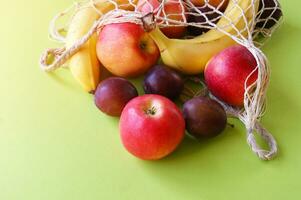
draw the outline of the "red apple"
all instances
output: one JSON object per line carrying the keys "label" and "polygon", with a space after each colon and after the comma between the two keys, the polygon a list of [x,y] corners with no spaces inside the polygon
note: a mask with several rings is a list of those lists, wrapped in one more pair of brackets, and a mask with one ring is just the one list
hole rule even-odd
{"label": "red apple", "polygon": [[[166,15],[169,15],[168,19],[176,20],[184,22],[184,18],[182,14],[182,13],[186,11],[183,3],[183,8],[180,3],[180,0],[166,0],[163,9]],[[161,1],[159,0],[139,0],[138,4],[137,5],[137,10],[141,12],[146,14],[152,12],[156,14],[161,3]],[[171,38],[179,38],[183,36],[185,32],[186,28],[185,26],[177,26],[175,27],[167,27],[159,29],[168,37]],[[160,16],[164,18],[164,15],[162,11],[161,10]]]}
{"label": "red apple", "polygon": [[[258,72],[256,69],[257,63],[254,57],[250,51],[246,47],[239,45],[235,45],[224,50],[211,59],[208,63],[205,69],[205,80],[208,87],[212,94],[221,100],[231,105],[236,106],[242,106],[244,97],[245,87],[245,82],[247,81],[246,85],[249,86],[257,80]],[[248,79],[248,77],[252,72],[252,74]]]}
{"label": "red apple", "polygon": [[132,23],[119,23],[115,24],[111,24],[104,26],[99,34],[99,38],[97,44],[97,56],[100,61],[112,74],[123,77],[134,77],[142,74],[148,70],[152,66],[156,63],[159,58],[160,54],[159,50],[157,46],[150,36],[144,31],[142,27],[136,24]]}
{"label": "red apple", "polygon": [[[210,5],[216,8],[218,8],[219,7],[221,11],[224,11],[226,8],[229,2],[229,0],[210,0],[208,1]],[[205,0],[189,0],[197,7],[201,7],[205,5]]]}
{"label": "red apple", "polygon": [[155,160],[163,158],[173,152],[182,140],[185,132],[185,122],[181,112],[174,103],[165,97],[158,95],[143,95],[145,96],[136,97],[127,104],[122,113],[119,126],[120,129],[121,139],[124,146],[129,152],[140,159],[149,160]]}

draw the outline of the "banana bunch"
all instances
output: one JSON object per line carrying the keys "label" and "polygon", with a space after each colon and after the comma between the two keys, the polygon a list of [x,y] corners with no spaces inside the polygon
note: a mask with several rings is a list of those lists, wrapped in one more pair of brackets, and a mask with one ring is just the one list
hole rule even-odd
{"label": "banana bunch", "polygon": [[[225,34],[215,29],[213,29],[204,34],[191,39],[168,39],[158,27],[149,33],[158,46],[161,52],[161,58],[165,64],[187,74],[197,74],[203,72],[208,61],[216,54],[222,50],[236,43],[235,41]],[[96,88],[100,80],[100,71],[101,63],[97,60],[96,50],[97,36],[95,33],[78,52],[69,59],[68,65],[73,75],[86,91],[93,92]],[[69,27],[66,39],[66,47],[69,48],[86,34],[92,26],[95,21],[100,18],[100,13],[104,14],[114,9],[115,5],[109,1],[105,0],[100,0],[95,4],[95,8],[89,6],[80,8],[73,17]],[[257,12],[260,0],[230,0],[224,14],[216,25],[219,27],[225,27],[223,30],[232,35],[236,35],[238,30],[244,30],[243,35],[247,35],[246,27],[250,25],[250,21],[253,20],[254,13],[250,6],[255,2],[254,8]],[[130,5],[128,0],[115,0],[116,5],[125,10],[134,10],[134,6],[138,0],[134,0]],[[233,26],[229,26],[229,22],[233,22]],[[96,8],[99,12],[94,9]]]}
{"label": "banana bunch", "polygon": [[[162,33],[158,27],[149,33],[160,49],[162,61],[167,65],[187,74],[197,74],[203,72],[208,61],[219,52],[228,47],[237,43],[225,34],[215,29],[212,29],[206,33],[191,39],[169,39]],[[224,14],[216,25],[219,27],[225,27],[222,29],[231,35],[237,35],[237,30],[242,32],[245,37],[248,33],[246,29],[252,23],[250,23],[256,15],[259,5],[259,0],[230,0]],[[229,26],[229,22],[233,22],[233,25]],[[254,5],[255,13],[251,6]]]}
{"label": "banana bunch", "polygon": [[[75,78],[82,86],[86,91],[90,92],[94,92],[100,80],[100,71],[101,63],[97,60],[96,50],[97,36],[95,33],[78,52],[70,58],[68,62],[68,66],[72,74]],[[100,17],[100,13],[104,14],[114,9],[115,5],[106,0],[102,0],[96,2],[95,8],[89,6],[80,8],[73,17],[69,27],[68,32],[66,38],[66,45],[67,49],[71,47],[74,43],[83,37],[89,30],[92,26],[95,21]],[[128,0],[115,0],[116,5],[123,9],[128,10],[133,10],[134,6],[128,5]],[[97,10],[94,9],[97,8]]]}

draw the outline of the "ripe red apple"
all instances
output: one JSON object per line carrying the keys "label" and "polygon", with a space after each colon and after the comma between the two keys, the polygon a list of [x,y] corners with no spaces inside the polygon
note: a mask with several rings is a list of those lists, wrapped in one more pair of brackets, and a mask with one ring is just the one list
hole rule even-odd
{"label": "ripe red apple", "polygon": [[[210,5],[216,7],[214,8],[218,8],[219,7],[221,11],[224,11],[226,8],[229,2],[229,0],[210,0],[208,1]],[[197,7],[201,7],[205,5],[205,0],[191,0],[192,3]]]}
{"label": "ripe red apple", "polygon": [[150,36],[144,31],[142,27],[136,24],[132,23],[119,23],[115,24],[111,24],[104,26],[99,34],[99,38],[97,44],[97,56],[100,61],[112,74],[123,77],[134,77],[142,74],[148,70],[152,66],[156,63],[159,58],[160,54],[159,50],[157,46]]}
{"label": "ripe red apple", "polygon": [[[166,0],[163,9],[168,19],[176,20],[184,22],[185,18],[183,17],[182,13],[186,11],[186,10],[183,3],[183,7],[181,6],[180,1],[181,0]],[[155,14],[158,12],[158,9],[162,1],[158,0],[139,0],[138,4],[137,5],[137,10],[141,12],[146,14],[152,12]],[[183,36],[185,32],[186,28],[185,26],[177,26],[175,27],[167,27],[159,29],[168,37],[171,38],[179,38]],[[162,11],[160,14],[161,17],[165,17]]]}
{"label": "ripe red apple", "polygon": [[[249,86],[256,81],[258,76],[258,72],[256,69],[257,63],[254,57],[251,53],[246,47],[239,45],[235,45],[224,50],[211,59],[208,63],[205,69],[205,80],[208,87],[212,94],[221,100],[231,105],[236,106],[242,106],[244,97],[245,88],[244,86],[247,79],[246,85]],[[248,77],[252,72],[252,74],[248,79]]]}
{"label": "ripe red apple", "polygon": [[120,129],[121,139],[124,146],[129,152],[140,159],[149,160],[155,160],[163,158],[173,152],[182,140],[185,132],[185,122],[181,112],[174,103],[165,97],[158,95],[143,95],[145,96],[136,97],[127,104],[122,113],[119,126]]}

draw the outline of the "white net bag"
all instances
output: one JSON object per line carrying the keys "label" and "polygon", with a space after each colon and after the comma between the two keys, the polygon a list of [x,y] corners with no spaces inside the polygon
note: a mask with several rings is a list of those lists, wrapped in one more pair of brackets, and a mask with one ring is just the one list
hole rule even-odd
{"label": "white net bag", "polygon": [[[263,160],[271,160],[277,153],[277,145],[274,138],[259,122],[265,110],[265,103],[270,74],[270,70],[268,60],[260,48],[280,24],[282,17],[281,7],[277,0],[164,0],[160,1],[156,0],[91,0],[78,3],[58,15],[52,20],[49,31],[51,38],[64,44],[63,48],[49,49],[42,55],[40,62],[42,69],[46,71],[52,71],[64,65],[67,60],[79,51],[94,34],[101,30],[103,26],[114,23],[129,22],[140,24],[148,32],[160,49],[162,61],[167,65],[177,69],[186,74],[198,74],[202,72],[209,59],[216,54],[231,45],[238,44],[245,46],[254,56],[257,62],[257,67],[247,78],[246,83],[253,73],[258,72],[258,79],[248,87],[245,83],[244,108],[239,108],[228,105],[211,95],[215,99],[221,103],[227,112],[228,116],[237,118],[245,124],[247,135],[247,141],[253,151]],[[76,14],[84,9],[92,9],[97,17],[87,32],[72,44],[68,46],[64,32],[68,32],[68,26]],[[269,149],[265,150],[258,145],[255,138],[256,132],[268,143]],[[63,28],[57,28],[57,20],[66,15],[70,18]],[[196,62],[186,61],[188,57]],[[49,57],[53,57],[52,62],[49,61]],[[183,28],[187,28],[184,35]],[[167,30],[172,27],[173,31]]]}

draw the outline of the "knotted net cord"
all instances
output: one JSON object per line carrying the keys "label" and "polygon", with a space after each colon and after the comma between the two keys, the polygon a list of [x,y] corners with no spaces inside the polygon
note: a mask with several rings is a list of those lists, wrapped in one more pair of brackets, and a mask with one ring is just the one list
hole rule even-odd
{"label": "knotted net cord", "polygon": [[[62,48],[47,49],[42,55],[40,61],[41,68],[47,72],[53,71],[61,67],[70,58],[79,51],[82,46],[89,40],[91,36],[101,30],[103,26],[114,23],[131,22],[142,26],[149,32],[157,26],[161,28],[170,27],[178,27],[189,26],[197,28],[203,31],[216,30],[232,38],[235,42],[244,46],[251,52],[256,60],[257,65],[253,72],[250,74],[245,82],[244,108],[237,108],[230,106],[211,95],[211,97],[219,101],[223,106],[227,112],[229,117],[234,117],[239,119],[246,127],[247,141],[253,152],[257,154],[260,159],[265,160],[271,160],[277,153],[277,144],[274,138],[259,122],[265,111],[266,103],[266,94],[269,82],[270,72],[270,68],[268,60],[260,48],[278,27],[281,21],[274,17],[275,12],[281,12],[280,4],[277,0],[273,0],[271,5],[265,6],[265,0],[222,0],[219,5],[215,5],[211,4],[210,0],[203,0],[203,4],[197,7],[193,4],[192,0],[162,0],[157,7],[153,7],[152,0],[146,0],[142,5],[148,7],[149,12],[145,13],[141,12],[141,5],[137,4],[135,0],[90,0],[77,3],[54,17],[50,24],[49,33],[51,38],[56,41],[65,44],[67,38],[60,32],[68,30],[68,22],[67,27],[57,28],[57,21],[66,15],[72,13],[69,22],[72,21],[74,14],[80,10],[89,7],[93,8],[99,15],[99,19],[95,21],[93,25],[87,33],[69,48],[64,45]],[[256,133],[264,139],[269,146],[268,150],[262,149],[257,143],[255,137]],[[102,13],[98,7],[98,5],[105,2],[113,5],[113,9],[106,13]],[[167,4],[177,4],[178,8],[182,12],[174,13],[167,13]],[[248,79],[257,71],[258,77],[254,83],[248,86]],[[189,20],[189,16],[193,16],[199,19],[197,22]],[[123,8],[132,7],[132,10],[124,10]],[[49,62],[49,57],[53,57],[52,62]],[[224,20],[224,23],[219,23],[218,20]],[[223,9],[227,3],[227,10]],[[271,23],[274,25],[269,27]]]}

